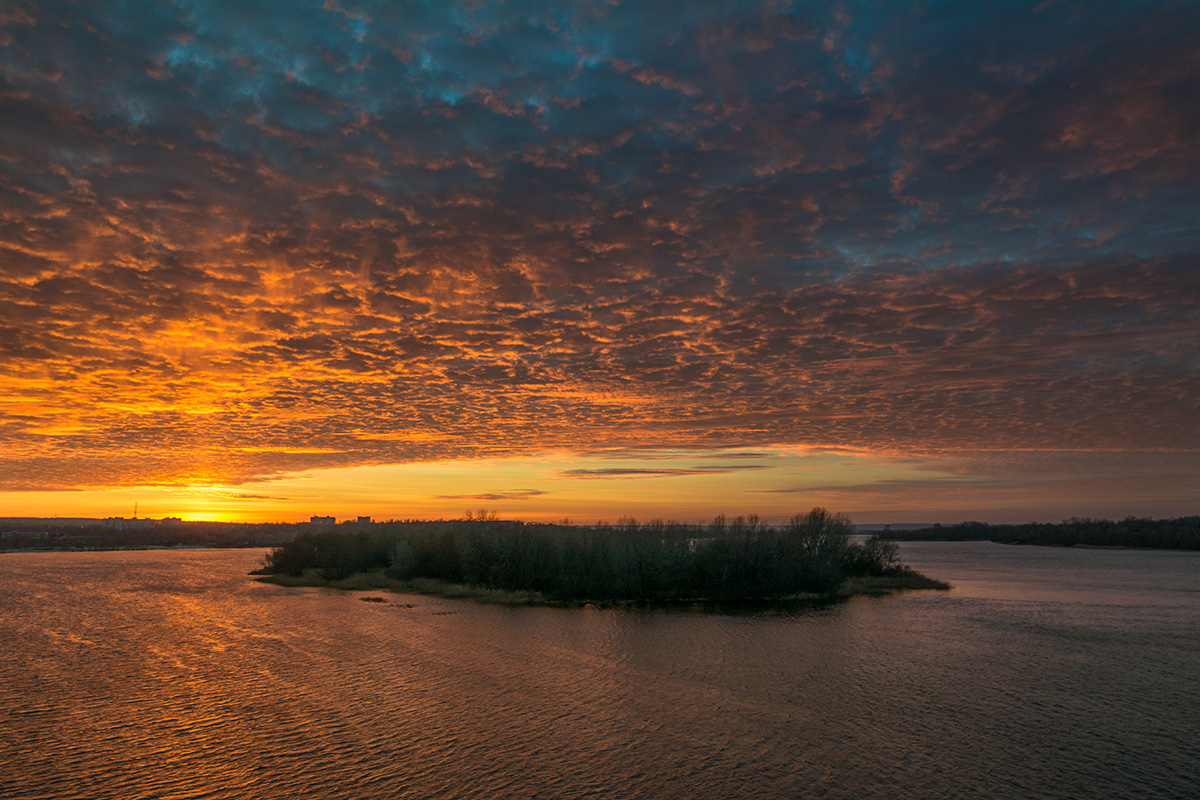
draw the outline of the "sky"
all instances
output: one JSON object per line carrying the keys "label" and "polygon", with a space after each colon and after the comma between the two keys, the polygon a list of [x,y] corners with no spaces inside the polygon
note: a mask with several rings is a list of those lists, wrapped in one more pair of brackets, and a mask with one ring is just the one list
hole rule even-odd
{"label": "sky", "polygon": [[1178,516],[1200,512],[1200,3],[1188,2],[427,2],[52,2],[9,0],[0,7],[0,516],[133,516],[260,521],[371,515],[377,519],[454,518],[473,508],[527,520],[705,519],[753,512],[775,521],[819,505],[861,522],[1056,521],[1072,516]]}

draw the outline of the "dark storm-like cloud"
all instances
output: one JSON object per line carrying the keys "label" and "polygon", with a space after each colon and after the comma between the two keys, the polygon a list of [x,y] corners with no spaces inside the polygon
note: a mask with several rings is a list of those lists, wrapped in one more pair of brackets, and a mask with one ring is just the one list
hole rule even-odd
{"label": "dark storm-like cloud", "polygon": [[902,9],[858,4],[691,3],[687,4],[207,3],[145,4],[14,2],[0,17],[0,255],[0,367],[9,385],[0,410],[5,486],[246,481],[306,468],[593,448],[749,448],[778,444],[878,448],[1198,448],[1200,327],[1195,284],[1200,206],[1198,7],[1144,3],[952,4]]}
{"label": "dark storm-like cloud", "polygon": [[280,496],[238,492],[240,493],[225,493],[221,495],[232,499],[253,500],[287,500],[292,498]]}
{"label": "dark storm-like cloud", "polygon": [[764,465],[726,465],[718,467],[704,467],[673,469],[635,468],[585,468],[560,471],[560,475],[567,478],[606,479],[646,478],[728,474],[736,471],[766,469]]}
{"label": "dark storm-like cloud", "polygon": [[885,479],[873,482],[837,484],[833,483],[818,483],[767,490],[760,490],[760,493],[773,494],[810,494],[833,495],[851,495],[876,492],[886,493],[936,489],[941,490],[973,490],[990,485],[981,480],[968,480],[958,477],[921,477],[906,479]]}
{"label": "dark storm-like cloud", "polygon": [[456,500],[504,501],[513,500],[524,500],[546,495],[547,492],[540,490],[514,490],[516,491],[499,492],[465,495],[439,495],[437,499]]}

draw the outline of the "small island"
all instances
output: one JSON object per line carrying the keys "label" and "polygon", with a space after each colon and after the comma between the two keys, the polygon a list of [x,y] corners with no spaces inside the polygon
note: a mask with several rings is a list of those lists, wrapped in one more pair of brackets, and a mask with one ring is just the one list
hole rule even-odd
{"label": "small island", "polygon": [[852,542],[853,525],[847,517],[818,507],[777,527],[765,525],[755,516],[727,521],[722,515],[708,525],[623,520],[614,526],[572,526],[500,521],[482,513],[450,525],[380,524],[370,531],[329,531],[305,533],[267,553],[259,573],[264,581],[289,586],[326,586],[344,589],[386,589],[512,604],[573,605],[823,602],[858,594],[882,594],[904,589],[948,589],[950,585],[925,577],[900,562],[896,545],[873,536],[862,543]]}

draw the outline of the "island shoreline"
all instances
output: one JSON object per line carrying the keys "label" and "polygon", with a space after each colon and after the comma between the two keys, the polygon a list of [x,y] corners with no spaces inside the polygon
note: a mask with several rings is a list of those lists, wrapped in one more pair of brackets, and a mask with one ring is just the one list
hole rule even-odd
{"label": "island shoreline", "polygon": [[600,608],[673,608],[695,606],[737,606],[754,607],[823,606],[857,597],[882,597],[908,591],[949,591],[952,585],[914,572],[898,575],[847,578],[833,594],[802,592],[782,596],[742,597],[729,598],[707,597],[623,599],[583,599],[559,600],[534,591],[509,590],[423,578],[400,580],[388,577],[383,571],[356,574],[340,579],[331,580],[324,578],[315,569],[298,576],[256,570],[250,573],[257,582],[289,588],[319,588],[340,591],[376,591],[464,600],[493,605],[565,608],[595,607]]}

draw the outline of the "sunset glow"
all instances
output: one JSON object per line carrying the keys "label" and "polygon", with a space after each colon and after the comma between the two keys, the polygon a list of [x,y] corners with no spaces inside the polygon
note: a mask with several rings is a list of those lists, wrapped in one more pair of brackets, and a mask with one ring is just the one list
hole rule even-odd
{"label": "sunset glow", "polygon": [[19,0],[0,13],[0,504],[0,516],[129,516],[258,521],[370,515],[377,519],[450,518],[483,506],[507,517],[546,521],[759,514],[774,520],[822,504],[867,523],[1200,514],[1200,50],[1200,6],[1127,3],[893,5],[756,3],[484,5],[325,2],[268,10],[257,3],[69,4]]}

